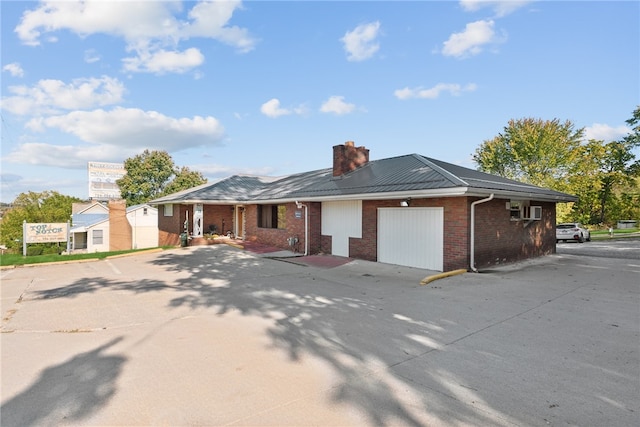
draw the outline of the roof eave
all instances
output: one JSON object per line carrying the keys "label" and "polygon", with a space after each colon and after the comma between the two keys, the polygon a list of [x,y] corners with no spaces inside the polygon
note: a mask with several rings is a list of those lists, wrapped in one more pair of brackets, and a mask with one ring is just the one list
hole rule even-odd
{"label": "roof eave", "polygon": [[274,204],[293,203],[298,201],[311,202],[342,201],[351,200],[377,200],[410,198],[429,198],[452,197],[485,197],[492,194],[499,198],[506,198],[520,200],[526,199],[550,202],[577,202],[577,197],[566,194],[545,194],[522,191],[516,191],[483,189],[461,186],[439,189],[412,190],[385,192],[344,194],[338,195],[308,196],[271,198],[261,198],[220,200],[189,199],[177,200],[158,200],[158,204],[170,203],[177,204],[236,205],[259,204]]}

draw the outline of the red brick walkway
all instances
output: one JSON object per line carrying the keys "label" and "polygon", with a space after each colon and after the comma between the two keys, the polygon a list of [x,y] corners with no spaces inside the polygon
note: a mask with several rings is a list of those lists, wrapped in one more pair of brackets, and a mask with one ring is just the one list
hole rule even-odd
{"label": "red brick walkway", "polygon": [[[352,259],[347,257],[342,257],[330,255],[311,255],[307,256],[288,257],[286,261],[297,264],[313,266],[323,268],[333,268],[347,263],[352,261]],[[241,247],[250,252],[261,254],[274,252],[281,252],[285,249],[249,241],[231,240],[227,243]]]}

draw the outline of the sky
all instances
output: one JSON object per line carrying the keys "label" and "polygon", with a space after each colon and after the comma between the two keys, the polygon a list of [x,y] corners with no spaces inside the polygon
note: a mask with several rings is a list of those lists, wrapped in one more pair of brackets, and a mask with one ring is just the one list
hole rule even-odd
{"label": "sky", "polygon": [[217,2],[145,1],[2,1],[1,6],[1,202],[10,203],[22,192],[50,190],[84,199],[88,198],[88,162],[121,162],[146,150],[166,150],[177,165],[201,172],[210,182],[234,174],[279,176],[332,167],[332,147],[350,140],[369,149],[371,161],[414,153],[476,169],[472,154],[483,142],[500,134],[511,119],[531,118],[570,120],[576,129],[585,128],[585,139],[616,140],[631,131],[625,122],[640,103],[640,2],[636,1],[221,1]]}

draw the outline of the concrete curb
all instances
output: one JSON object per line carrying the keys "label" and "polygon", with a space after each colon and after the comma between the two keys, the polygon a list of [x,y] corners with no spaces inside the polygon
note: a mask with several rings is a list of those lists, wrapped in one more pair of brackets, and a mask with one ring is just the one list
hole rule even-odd
{"label": "concrete curb", "polygon": [[461,274],[466,273],[467,273],[467,269],[457,269],[459,270],[454,270],[429,276],[425,277],[424,279],[420,281],[420,285],[425,285],[431,283],[431,282],[439,279]]}
{"label": "concrete curb", "polygon": [[110,256],[103,258],[97,258],[74,260],[65,260],[49,262],[41,263],[23,264],[17,265],[1,266],[0,269],[22,268],[26,268],[44,266],[66,264],[81,263],[96,262],[106,260],[119,258],[151,253],[160,252],[165,250],[161,248],[154,248],[148,250]]}
{"label": "concrete curb", "polygon": [[105,259],[112,259],[131,256],[142,254],[154,253],[158,252],[161,252],[165,249],[159,248],[155,248],[151,249],[142,251],[138,251],[124,254],[115,255],[106,257]]}

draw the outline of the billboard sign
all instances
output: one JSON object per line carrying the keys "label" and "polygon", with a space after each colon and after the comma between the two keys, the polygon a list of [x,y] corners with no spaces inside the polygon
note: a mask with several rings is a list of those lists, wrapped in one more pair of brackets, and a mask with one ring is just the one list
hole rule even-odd
{"label": "billboard sign", "polygon": [[116,181],[126,175],[126,170],[123,163],[88,162],[89,199],[98,200],[121,199],[121,193]]}
{"label": "billboard sign", "polygon": [[24,223],[24,239],[25,243],[39,243],[62,242],[66,242],[68,238],[69,228],[69,223]]}
{"label": "billboard sign", "polygon": [[25,219],[23,222],[23,256],[27,256],[27,244],[32,243],[42,243],[63,242],[67,242],[67,248],[70,248],[69,236],[70,238],[70,223],[27,223]]}

